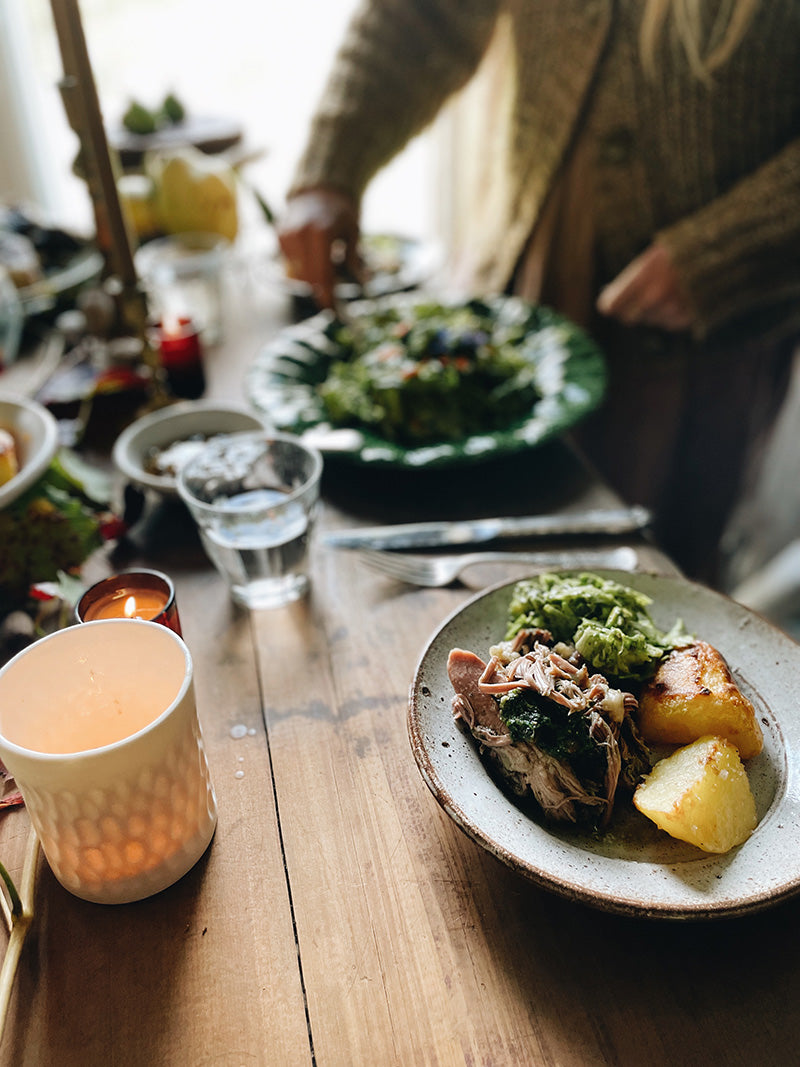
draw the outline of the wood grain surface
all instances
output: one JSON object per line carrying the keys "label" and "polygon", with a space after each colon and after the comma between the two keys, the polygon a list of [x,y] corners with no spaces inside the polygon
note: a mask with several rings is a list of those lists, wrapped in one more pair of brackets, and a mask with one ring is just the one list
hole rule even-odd
{"label": "wood grain surface", "polygon": [[[411,589],[360,568],[352,554],[314,543],[311,595],[290,607],[248,615],[233,606],[178,505],[152,504],[150,513],[122,552],[100,553],[87,570],[87,580],[137,560],[168,571],[175,581],[185,639],[195,663],[198,707],[219,802],[219,829],[204,859],[174,887],[140,903],[107,908],[75,899],[40,865],[35,926],[23,953],[0,1055],[0,1063],[24,1067],[295,1067],[527,1067],[784,1065],[797,1062],[800,1037],[800,959],[794,949],[800,905],[792,900],[763,913],[726,922],[681,924],[619,917],[566,901],[527,882],[467,838],[439,807],[417,771],[405,728],[408,690],[424,644],[443,618],[473,594],[472,588]],[[372,477],[329,464],[318,533],[341,526],[484,513],[578,508],[614,499],[561,443],[538,457],[527,490],[509,493],[507,472],[489,467],[437,479]],[[241,398],[244,372],[257,344],[281,325],[280,306],[250,302],[208,365],[211,395]],[[24,809],[0,816],[0,857],[18,877],[29,824]],[[643,567],[674,574],[674,567],[651,545],[637,544]]]}

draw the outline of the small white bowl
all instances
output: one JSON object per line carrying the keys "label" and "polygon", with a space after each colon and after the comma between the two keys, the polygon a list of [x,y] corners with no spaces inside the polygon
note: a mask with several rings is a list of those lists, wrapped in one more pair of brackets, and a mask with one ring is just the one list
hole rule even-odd
{"label": "small white bowl", "polygon": [[112,457],[117,469],[131,482],[144,489],[152,490],[165,495],[178,495],[174,476],[150,473],[145,466],[153,449],[164,449],[171,445],[198,435],[205,437],[221,434],[264,429],[264,422],[259,416],[243,407],[211,401],[198,400],[177,403],[141,417],[123,431],[115,442]]}
{"label": "small white bowl", "polygon": [[58,426],[55,418],[43,405],[19,395],[0,393],[0,428],[10,431],[15,440],[18,454],[19,470],[16,475],[0,487],[0,509],[8,506],[44,474],[54,457],[58,448]]}

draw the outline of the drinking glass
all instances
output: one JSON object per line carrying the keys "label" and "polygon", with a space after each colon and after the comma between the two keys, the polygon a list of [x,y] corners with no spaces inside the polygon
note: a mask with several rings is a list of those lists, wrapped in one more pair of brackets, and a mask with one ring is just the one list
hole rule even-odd
{"label": "drinking glass", "polygon": [[216,437],[179,469],[177,482],[179,493],[196,521],[206,553],[228,583],[234,602],[255,609],[280,607],[303,596],[309,587],[308,566],[309,541],[318,503],[323,462],[320,452],[290,434],[255,431]]}

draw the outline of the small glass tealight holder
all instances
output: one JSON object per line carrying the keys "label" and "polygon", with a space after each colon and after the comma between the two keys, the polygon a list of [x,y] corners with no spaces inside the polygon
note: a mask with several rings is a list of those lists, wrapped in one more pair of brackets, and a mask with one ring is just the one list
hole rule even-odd
{"label": "small glass tealight holder", "polygon": [[85,591],[78,602],[75,611],[76,622],[82,623],[104,619],[137,619],[160,623],[182,636],[181,625],[172,580],[165,574],[157,570],[140,569],[114,574],[100,581]]}
{"label": "small glass tealight holder", "polygon": [[205,392],[206,382],[203,360],[203,352],[198,329],[188,316],[176,316],[155,321],[148,330],[153,349],[157,351],[170,389],[174,396],[185,399],[199,399]]}

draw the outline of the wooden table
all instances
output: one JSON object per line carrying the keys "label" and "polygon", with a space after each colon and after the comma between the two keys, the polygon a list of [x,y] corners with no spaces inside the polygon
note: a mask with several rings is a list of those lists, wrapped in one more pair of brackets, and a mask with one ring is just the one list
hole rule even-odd
{"label": "wooden table", "polygon": [[[204,859],[180,882],[153,899],[111,908],[72,898],[39,863],[36,924],[23,952],[1,1052],[3,1064],[37,1067],[178,1067],[317,1064],[323,1067],[570,1065],[711,1064],[786,1065],[800,1058],[800,955],[795,950],[800,904],[792,902],[740,920],[685,924],[619,917],[561,899],[515,874],[462,834],[440,808],[419,775],[406,734],[407,693],[419,655],[438,623],[474,592],[462,586],[428,591],[392,584],[359,567],[347,553],[314,544],[311,597],[284,609],[248,615],[233,606],[180,507],[154,507],[125,550],[93,559],[86,578],[138,561],[169,571],[175,581],[184,634],[196,667],[197,700],[219,802],[219,829]],[[329,465],[319,532],[346,525],[496,511],[573,509],[614,500],[562,445],[542,450],[527,495],[497,467],[469,477],[373,477]],[[259,293],[209,358],[209,394],[241,400],[243,372],[259,345],[281,326],[283,301]],[[18,877],[29,825],[24,809],[0,818],[0,857]],[[670,563],[647,544],[638,546],[643,566],[671,572]]]}

